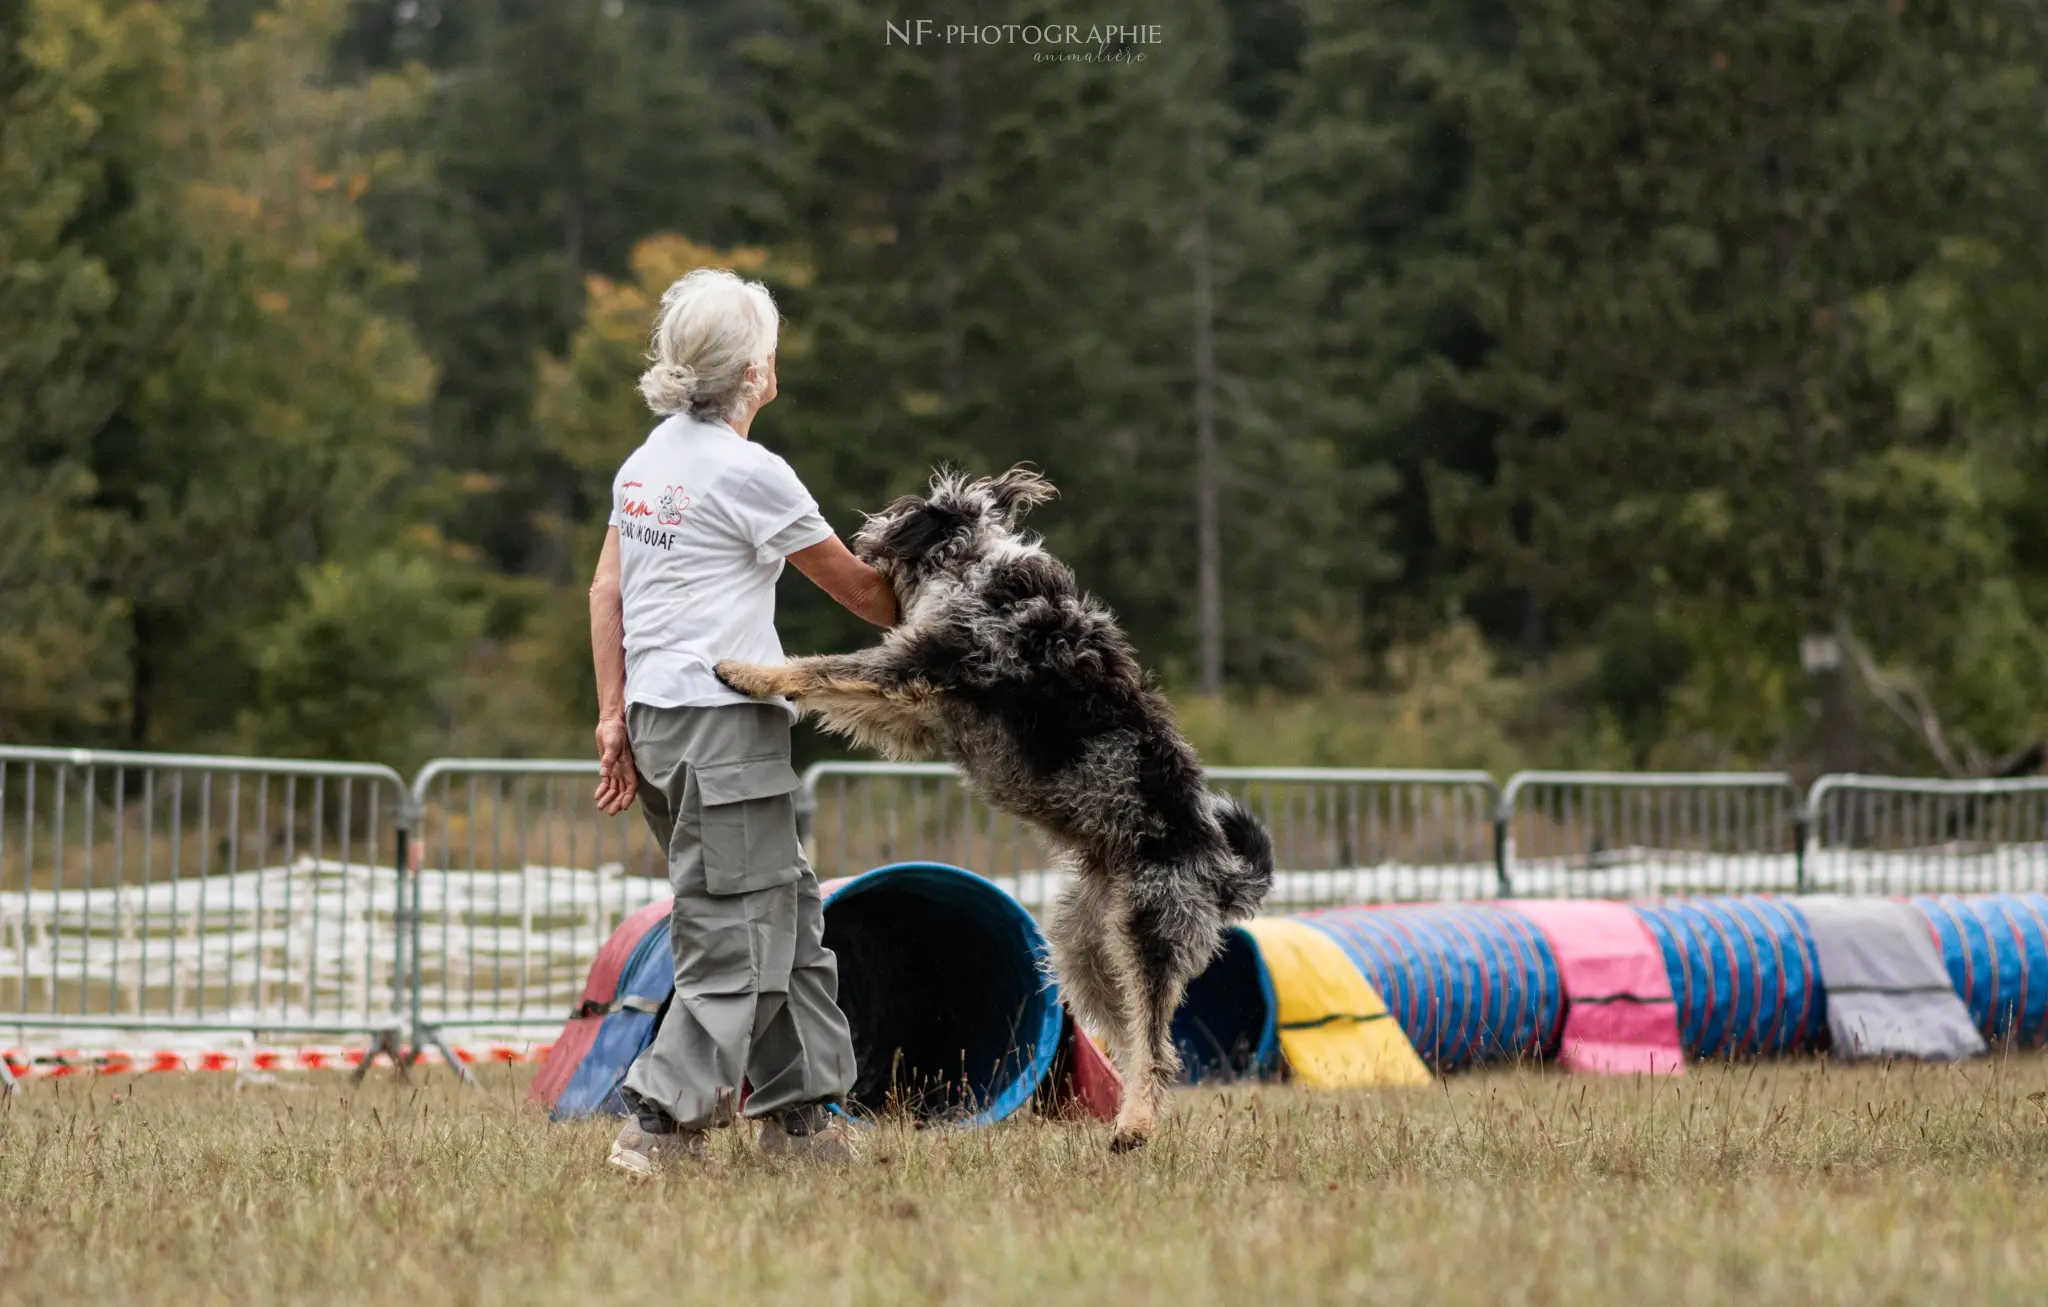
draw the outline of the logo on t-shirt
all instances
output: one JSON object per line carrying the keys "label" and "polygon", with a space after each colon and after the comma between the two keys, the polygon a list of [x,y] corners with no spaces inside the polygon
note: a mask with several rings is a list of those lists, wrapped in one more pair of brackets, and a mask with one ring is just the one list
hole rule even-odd
{"label": "logo on t-shirt", "polygon": [[658,501],[660,510],[656,516],[656,522],[666,526],[674,526],[682,524],[684,510],[688,508],[692,498],[679,486],[667,486]]}
{"label": "logo on t-shirt", "polygon": [[[619,533],[622,540],[633,541],[667,550],[675,549],[677,532],[671,529],[680,525],[692,501],[691,496],[679,485],[666,485],[651,507],[645,496],[643,482],[631,481],[621,484],[620,519]],[[655,519],[652,523],[632,520],[649,518]],[[641,497],[634,497],[635,490],[642,491]]]}

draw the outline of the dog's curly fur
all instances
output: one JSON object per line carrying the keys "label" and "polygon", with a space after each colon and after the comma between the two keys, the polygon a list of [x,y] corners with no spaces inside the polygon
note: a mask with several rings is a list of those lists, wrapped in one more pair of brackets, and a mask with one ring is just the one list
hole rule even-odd
{"label": "dog's curly fur", "polygon": [[1127,1088],[1112,1144],[1120,1150],[1144,1143],[1179,1067],[1170,1027],[1186,986],[1215,956],[1224,924],[1252,916],[1272,883],[1272,847],[1267,833],[1239,802],[1207,791],[1199,761],[1108,608],[1078,587],[1072,572],[1016,527],[1022,512],[1056,492],[1036,471],[1021,467],[991,479],[940,472],[924,497],[904,497],[870,518],[850,547],[891,582],[904,619],[878,646],[854,654],[799,658],[776,668],[724,661],[715,670],[724,683],[749,695],[788,695],[828,726],[895,758],[939,754],[956,761],[985,800],[1035,824],[1053,840],[1071,877],[1050,922],[1053,961],[1065,994],[1089,1027],[1107,1033]]}

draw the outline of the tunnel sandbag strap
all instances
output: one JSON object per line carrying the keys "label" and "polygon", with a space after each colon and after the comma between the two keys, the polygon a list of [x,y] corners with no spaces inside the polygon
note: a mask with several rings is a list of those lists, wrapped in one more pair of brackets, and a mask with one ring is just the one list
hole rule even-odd
{"label": "tunnel sandbag strap", "polygon": [[1556,959],[1567,1003],[1558,1058],[1564,1069],[1591,1074],[1681,1074],[1684,1068],[1676,1011],[1663,952],[1638,915],[1625,904],[1599,901],[1527,900],[1510,904],[1545,936]]}
{"label": "tunnel sandbag strap", "polygon": [[1273,984],[1280,1046],[1295,1076],[1305,1085],[1321,1088],[1428,1084],[1431,1076],[1376,990],[1333,939],[1310,926],[1285,918],[1258,918],[1242,927],[1252,938]]}
{"label": "tunnel sandbag strap", "polygon": [[662,1006],[662,1000],[634,995],[623,995],[608,1003],[601,1003],[586,999],[569,1015],[571,1021],[601,1018],[621,1010],[632,1010],[658,1015]]}
{"label": "tunnel sandbag strap", "polygon": [[1827,1000],[1829,1028],[1834,1055],[1846,1058],[1910,1057],[1930,1061],[1953,1061],[1985,1053],[1986,1043],[1954,986],[1925,918],[1907,902],[1828,895],[1802,898],[1795,905],[1812,934]]}

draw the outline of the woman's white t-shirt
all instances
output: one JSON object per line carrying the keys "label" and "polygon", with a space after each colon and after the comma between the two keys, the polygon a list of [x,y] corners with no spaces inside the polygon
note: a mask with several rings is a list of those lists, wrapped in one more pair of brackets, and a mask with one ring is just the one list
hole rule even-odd
{"label": "woman's white t-shirt", "polygon": [[787,555],[828,539],[834,533],[787,462],[724,426],[675,415],[662,422],[624,463],[614,480],[611,525],[619,531],[628,702],[658,707],[702,706],[757,702],[720,684],[711,669],[725,659],[773,665],[784,659],[774,626],[775,586]]}

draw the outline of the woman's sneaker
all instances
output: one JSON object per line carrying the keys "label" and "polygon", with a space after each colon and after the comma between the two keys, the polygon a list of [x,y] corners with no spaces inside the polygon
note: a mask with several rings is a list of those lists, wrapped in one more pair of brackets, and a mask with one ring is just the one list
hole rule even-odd
{"label": "woman's sneaker", "polygon": [[680,1130],[664,1133],[646,1132],[637,1122],[627,1121],[613,1141],[609,1157],[609,1165],[637,1178],[651,1178],[684,1163],[706,1163],[711,1159],[708,1141],[703,1130]]}
{"label": "woman's sneaker", "polygon": [[778,1119],[770,1119],[762,1124],[757,1145],[762,1156],[834,1164],[850,1164],[859,1161],[860,1149],[854,1130],[844,1122],[836,1119],[804,1134],[793,1133]]}

